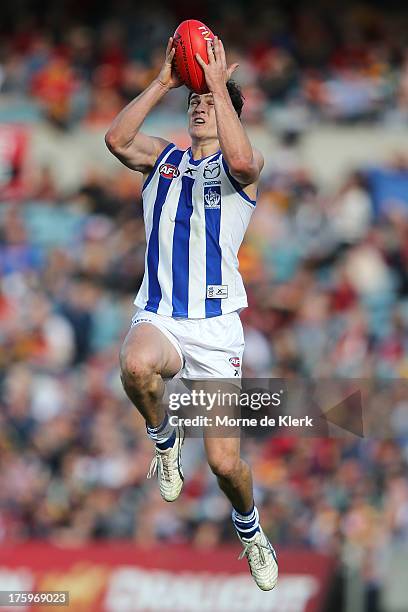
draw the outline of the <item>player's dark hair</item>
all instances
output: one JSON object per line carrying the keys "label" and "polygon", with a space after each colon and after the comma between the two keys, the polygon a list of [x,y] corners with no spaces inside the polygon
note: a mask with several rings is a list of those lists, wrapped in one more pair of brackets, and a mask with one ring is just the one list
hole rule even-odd
{"label": "player's dark hair", "polygon": [[[244,97],[241,88],[235,81],[230,79],[226,84],[229,95],[234,108],[238,116],[241,117],[242,110],[244,103]],[[188,98],[188,107],[190,104],[190,99],[194,92],[190,92]]]}

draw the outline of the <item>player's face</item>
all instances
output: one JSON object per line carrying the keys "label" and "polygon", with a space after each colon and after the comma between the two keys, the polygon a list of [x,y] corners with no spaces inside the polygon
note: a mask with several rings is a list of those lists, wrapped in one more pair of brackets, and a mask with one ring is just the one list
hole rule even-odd
{"label": "player's face", "polygon": [[192,138],[198,139],[217,138],[217,132],[213,97],[211,93],[201,95],[193,93],[190,99],[188,114],[189,118],[189,133]]}

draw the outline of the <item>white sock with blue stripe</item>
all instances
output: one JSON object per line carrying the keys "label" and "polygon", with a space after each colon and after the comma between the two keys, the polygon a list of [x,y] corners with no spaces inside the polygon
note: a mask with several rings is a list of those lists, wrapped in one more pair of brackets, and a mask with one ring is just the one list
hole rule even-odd
{"label": "white sock with blue stripe", "polygon": [[246,539],[250,539],[260,530],[259,521],[259,514],[257,509],[255,505],[251,509],[248,513],[241,513],[234,509],[232,511],[232,520],[234,524],[236,530],[240,537]]}
{"label": "white sock with blue stripe", "polygon": [[157,447],[162,450],[165,450],[172,447],[174,444],[176,436],[176,432],[174,427],[170,424],[168,415],[166,414],[163,421],[157,428],[153,428],[146,426],[147,432],[149,437],[155,442]]}

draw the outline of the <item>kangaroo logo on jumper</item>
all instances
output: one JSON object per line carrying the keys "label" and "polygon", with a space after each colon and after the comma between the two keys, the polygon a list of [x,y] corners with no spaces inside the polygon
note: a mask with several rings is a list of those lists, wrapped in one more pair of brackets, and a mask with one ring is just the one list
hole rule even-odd
{"label": "kangaroo logo on jumper", "polygon": [[221,170],[219,161],[214,160],[216,161],[212,161],[208,162],[204,168],[204,179],[213,179],[217,178],[220,174]]}
{"label": "kangaroo logo on jumper", "polygon": [[159,172],[161,176],[167,179],[171,179],[176,178],[180,175],[180,172],[178,168],[172,164],[167,163],[163,163],[159,168]]}
{"label": "kangaroo logo on jumper", "polygon": [[221,193],[219,187],[204,187],[204,191],[205,209],[220,209],[221,199]]}

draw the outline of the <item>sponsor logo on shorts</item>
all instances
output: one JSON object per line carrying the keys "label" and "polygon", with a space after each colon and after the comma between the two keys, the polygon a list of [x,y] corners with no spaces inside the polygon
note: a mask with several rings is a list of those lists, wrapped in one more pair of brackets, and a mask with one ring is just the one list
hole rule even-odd
{"label": "sponsor logo on shorts", "polygon": [[180,174],[180,172],[178,168],[172,164],[164,163],[159,167],[159,171],[160,175],[164,178],[169,179],[177,178]]}
{"label": "sponsor logo on shorts", "polygon": [[207,285],[207,298],[210,299],[224,299],[228,297],[228,285]]}
{"label": "sponsor logo on shorts", "polygon": [[151,322],[150,319],[146,318],[136,318],[138,319],[133,319],[132,324],[134,326],[142,322]]}

